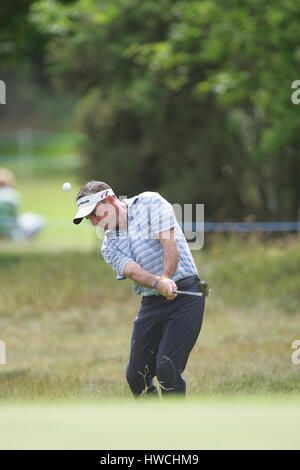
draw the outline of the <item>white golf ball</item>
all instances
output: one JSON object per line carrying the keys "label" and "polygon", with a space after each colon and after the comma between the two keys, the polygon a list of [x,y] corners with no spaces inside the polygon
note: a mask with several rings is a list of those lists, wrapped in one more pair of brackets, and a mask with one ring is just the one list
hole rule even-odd
{"label": "white golf ball", "polygon": [[65,182],[63,185],[63,187],[62,187],[64,191],[70,191],[72,188],[71,184],[69,182]]}

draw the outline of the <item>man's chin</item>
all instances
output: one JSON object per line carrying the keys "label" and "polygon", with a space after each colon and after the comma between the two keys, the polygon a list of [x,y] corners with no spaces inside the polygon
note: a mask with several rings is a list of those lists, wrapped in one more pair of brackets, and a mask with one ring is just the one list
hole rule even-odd
{"label": "man's chin", "polygon": [[97,225],[97,226],[105,231],[110,230],[116,230],[116,227],[115,226],[111,226],[109,225],[111,224],[107,223],[103,226],[100,221]]}
{"label": "man's chin", "polygon": [[112,225],[109,225],[107,222],[103,228],[105,231],[110,230],[116,230],[116,227]]}

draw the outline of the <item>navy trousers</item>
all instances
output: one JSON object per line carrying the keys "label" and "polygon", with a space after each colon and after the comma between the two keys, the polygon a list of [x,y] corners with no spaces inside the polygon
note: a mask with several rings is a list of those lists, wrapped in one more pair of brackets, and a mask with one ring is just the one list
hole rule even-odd
{"label": "navy trousers", "polygon": [[[202,325],[205,303],[205,297],[181,295],[179,293],[175,299],[169,300],[162,296],[144,296],[137,316],[133,324],[131,343],[130,357],[126,371],[126,377],[131,390],[134,396],[139,396],[145,394],[159,394],[153,380],[156,375],[163,394],[186,394],[186,380],[181,375],[185,368],[190,353],[199,335]],[[197,282],[196,282],[180,290],[199,292]]]}

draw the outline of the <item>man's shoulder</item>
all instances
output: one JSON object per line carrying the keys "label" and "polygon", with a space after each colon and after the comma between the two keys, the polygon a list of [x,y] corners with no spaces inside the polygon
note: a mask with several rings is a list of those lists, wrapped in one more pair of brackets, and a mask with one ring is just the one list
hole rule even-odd
{"label": "man's shoulder", "polygon": [[160,194],[160,193],[152,191],[145,191],[135,196],[136,204],[150,204],[154,201],[160,200],[164,200],[164,199]]}
{"label": "man's shoulder", "polygon": [[141,193],[137,196],[139,197],[147,199],[159,198],[163,197],[160,194],[160,193],[153,191],[146,191]]}

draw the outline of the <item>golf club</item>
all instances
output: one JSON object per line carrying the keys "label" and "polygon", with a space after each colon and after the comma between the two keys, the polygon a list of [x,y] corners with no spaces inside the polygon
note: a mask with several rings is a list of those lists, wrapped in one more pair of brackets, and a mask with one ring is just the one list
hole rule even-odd
{"label": "golf club", "polygon": [[173,294],[177,293],[178,294],[190,295],[197,296],[203,296],[203,293],[198,292],[200,293],[185,291],[176,290],[178,291],[173,291]]}

